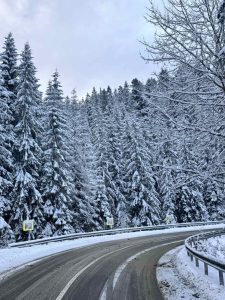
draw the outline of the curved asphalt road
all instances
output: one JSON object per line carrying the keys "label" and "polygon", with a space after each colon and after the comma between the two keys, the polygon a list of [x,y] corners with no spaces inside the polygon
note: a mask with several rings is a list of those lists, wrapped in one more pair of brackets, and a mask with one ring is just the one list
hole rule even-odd
{"label": "curved asphalt road", "polygon": [[178,245],[182,244],[183,240],[192,234],[196,234],[196,232],[187,232],[183,233],[163,234],[152,236],[122,240],[102,243],[74,250],[67,251],[44,259],[35,263],[31,263],[21,270],[16,272],[11,276],[4,280],[0,281],[0,300],[59,300],[131,300],[140,300],[144,299],[161,300],[162,298],[157,284],[155,271],[158,260],[163,254]]}

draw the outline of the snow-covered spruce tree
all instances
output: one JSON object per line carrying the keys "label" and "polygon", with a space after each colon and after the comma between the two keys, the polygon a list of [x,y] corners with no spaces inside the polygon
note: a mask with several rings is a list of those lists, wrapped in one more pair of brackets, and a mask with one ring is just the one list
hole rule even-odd
{"label": "snow-covered spruce tree", "polygon": [[166,68],[162,68],[160,72],[159,71],[157,86],[158,84],[158,90],[162,92],[168,90],[170,82],[170,79],[168,71]]}
{"label": "snow-covered spruce tree", "polygon": [[148,78],[145,85],[145,93],[146,91],[149,95],[150,94],[155,91],[157,86],[157,82],[155,78]]}
{"label": "snow-covered spruce tree", "polygon": [[0,133],[1,131],[0,138],[0,246],[5,245],[14,238],[13,234],[8,223],[10,218],[12,206],[11,200],[12,195],[11,194],[13,186],[12,178],[13,164],[11,146],[13,138],[11,125],[10,125],[12,117],[8,104],[8,99],[10,94],[3,86],[3,81],[0,77]]}
{"label": "snow-covered spruce tree", "polygon": [[101,223],[101,226],[105,226],[107,218],[111,217],[113,216],[112,207],[109,202],[107,196],[107,191],[105,183],[105,177],[104,166],[105,164],[102,153],[99,153],[99,156],[97,162],[97,173],[96,188],[95,203],[99,213],[98,220],[97,220],[100,225]]}
{"label": "snow-covered spruce tree", "polygon": [[124,177],[126,192],[127,202],[129,199],[130,205],[130,212],[132,224],[136,226],[158,224],[160,221],[160,204],[157,193],[155,189],[155,182],[149,162],[150,161],[145,146],[144,142],[136,125],[133,124],[132,126],[127,126],[126,140],[124,144],[124,159],[126,160],[125,165],[125,177]]}
{"label": "snow-covered spruce tree", "polygon": [[125,165],[126,159],[125,161],[123,155],[124,145],[124,141],[127,133],[126,130],[126,114],[124,108],[124,104],[117,102],[115,109],[115,121],[114,119],[115,126],[113,136],[113,141],[111,150],[112,154],[111,162],[113,167],[113,179],[115,183],[117,195],[116,208],[116,217],[117,227],[129,227],[131,223],[130,220],[129,207],[129,203],[130,205],[129,199],[126,199],[126,193],[125,188],[124,175],[126,174],[125,169]]}
{"label": "snow-covered spruce tree", "polygon": [[138,115],[144,117],[146,114],[146,107],[147,105],[145,97],[143,97],[143,84],[136,78],[132,80],[132,86],[130,98],[131,102],[131,104],[136,110]]}
{"label": "snow-covered spruce tree", "polygon": [[[1,76],[0,81],[0,109],[1,113],[0,120],[0,190],[0,216],[5,220],[4,224],[8,223],[10,218],[11,210],[12,202],[11,204],[12,196],[11,194],[13,186],[12,178],[13,166],[13,158],[12,151],[14,140],[13,136],[14,112],[13,114],[14,108],[13,107],[16,97],[17,75],[18,77],[17,62],[17,52],[12,34],[10,33],[5,39],[3,50],[0,58],[1,62],[0,69]],[[4,239],[4,244],[6,243],[6,239],[12,239],[13,235],[9,225],[4,226],[4,237],[1,238]]]}
{"label": "snow-covered spruce tree", "polygon": [[107,191],[105,179],[109,177],[107,170],[107,153],[106,149],[107,139],[107,133],[105,127],[103,123],[104,115],[107,115],[107,107],[108,103],[107,94],[106,90],[102,90],[99,95],[94,88],[92,94],[88,103],[87,104],[87,118],[90,128],[91,137],[91,141],[93,146],[94,156],[95,161],[93,161],[93,165],[95,169],[95,186],[94,205],[98,212],[98,217],[96,221],[100,226],[104,226],[107,217],[112,216],[111,207],[107,198]]}
{"label": "snow-covered spruce tree", "polygon": [[114,95],[115,98],[118,103],[120,104],[124,102],[123,87],[121,86],[119,86],[118,89],[115,90]]}
{"label": "snow-covered spruce tree", "polygon": [[122,210],[125,209],[125,204],[126,200],[123,194],[123,173],[122,168],[123,170],[122,153],[122,148],[120,140],[122,133],[120,121],[119,116],[114,107],[113,115],[107,121],[108,126],[105,128],[108,128],[108,135],[107,152],[108,156],[107,161],[107,176],[105,176],[105,179],[107,191],[107,197],[110,203],[112,203],[114,213],[114,217],[115,225],[120,227],[124,227],[128,225],[128,219],[124,214],[122,217]]}
{"label": "snow-covered spruce tree", "polygon": [[[115,127],[116,123],[114,119],[113,103],[113,99],[110,86],[108,87],[106,92],[105,90],[106,106],[102,112],[101,119],[101,123],[102,125],[99,131],[100,135],[99,134],[101,148],[100,149],[104,163],[103,162],[104,170],[104,180],[106,188],[106,195],[112,212],[115,219],[115,210],[118,202],[117,195],[117,188],[115,182],[115,178],[118,166],[116,166],[117,162],[115,161],[116,157],[115,148],[116,138],[115,134],[116,129]],[[101,102],[101,93],[100,95],[100,104]]]}
{"label": "snow-covered spruce tree", "polygon": [[81,115],[80,113],[81,118],[80,123],[84,124],[83,125],[83,128],[81,134],[82,135],[84,140],[82,142],[82,151],[84,158],[85,156],[84,162],[85,160],[85,169],[87,173],[89,185],[89,189],[91,194],[94,195],[96,190],[96,183],[95,181],[97,176],[96,175],[96,154],[94,150],[93,138],[93,134],[91,128],[91,118],[90,114],[92,114],[91,109],[92,104],[91,101],[91,97],[87,94],[85,101],[81,108]]}
{"label": "snow-covered spruce tree", "polygon": [[119,116],[120,111],[124,110],[125,100],[127,100],[123,93],[123,88],[121,88],[113,94],[112,93],[110,87],[106,90],[102,90],[98,95],[95,89],[87,103],[87,113],[90,126],[96,159],[97,180],[96,185],[96,196],[95,201],[98,207],[100,217],[99,222],[103,224],[106,220],[107,217],[112,216],[114,217],[115,226],[123,227],[129,225],[129,219],[127,215],[127,209],[126,200],[123,194],[123,179],[122,164],[123,164],[121,139],[122,133],[121,128],[121,124],[124,120],[124,115]]}
{"label": "snow-covered spruce tree", "polygon": [[44,203],[44,216],[46,221],[46,225],[43,232],[46,236],[67,234],[73,232],[73,229],[71,225],[72,221],[72,214],[70,210],[71,206],[71,200],[69,196],[70,190],[70,180],[68,172],[69,170],[68,161],[67,157],[69,156],[68,139],[68,132],[67,123],[65,117],[65,113],[63,99],[63,94],[60,83],[58,79],[59,76],[57,71],[53,74],[52,81],[49,83],[46,95],[45,104],[45,135],[43,139],[43,147],[44,155],[43,153],[42,180],[41,178],[42,184],[41,190]]}
{"label": "snow-covered spruce tree", "polygon": [[123,88],[123,94],[122,92],[123,98],[123,102],[126,108],[126,110],[128,110],[129,111],[131,107],[130,98],[130,92],[129,87],[127,82],[125,82]]}
{"label": "snow-covered spruce tree", "polygon": [[83,171],[85,175],[85,181],[84,181],[86,188],[87,201],[88,201],[87,205],[87,209],[89,216],[89,224],[91,224],[92,228],[101,229],[101,225],[98,220],[98,212],[97,203],[94,201],[97,187],[96,182],[97,177],[96,160],[96,154],[94,151],[94,146],[91,140],[91,133],[87,118],[86,112],[84,112],[85,107],[82,107],[83,113],[81,114],[82,118],[81,124],[84,124],[81,132],[81,136],[83,136],[83,142],[81,148],[81,152],[83,157],[82,162],[83,160]]}
{"label": "snow-covered spruce tree", "polygon": [[188,175],[191,170],[194,174],[198,169],[197,161],[197,157],[193,153],[192,149],[190,149],[191,145],[184,139],[183,143],[180,144],[180,150],[178,154],[179,159],[178,160],[178,173],[176,177],[177,188],[176,197],[176,204],[175,213],[178,223],[184,222],[203,221],[208,221],[208,214],[204,200],[203,195],[203,182],[199,176],[195,176],[190,180]]}
{"label": "snow-covered spruce tree", "polygon": [[96,154],[96,167],[97,171],[96,192],[95,201],[98,209],[100,213],[99,223],[103,225],[106,221],[107,217],[115,216],[115,197],[114,199],[111,190],[112,184],[111,177],[108,168],[108,158],[107,147],[108,145],[107,132],[105,127],[98,124],[98,132],[95,141],[94,145]]}
{"label": "snow-covered spruce tree", "polygon": [[93,188],[93,172],[90,168],[92,157],[92,151],[90,143],[91,143],[88,128],[88,124],[84,108],[84,104],[78,101],[75,90],[73,90],[69,105],[69,119],[68,126],[70,130],[69,158],[71,185],[71,191],[70,195],[72,202],[73,220],[72,225],[76,231],[90,231],[100,227],[95,221],[96,215],[93,199],[92,186]]}
{"label": "snow-covered spruce tree", "polygon": [[175,179],[175,173],[173,169],[173,165],[172,160],[170,157],[163,159],[163,166],[160,175],[161,176],[157,179],[161,182],[158,182],[162,204],[162,221],[166,223],[176,223],[177,219],[175,215],[176,196]]}
{"label": "snow-covered spruce tree", "polygon": [[[118,112],[117,112],[120,108],[116,106],[123,105],[120,102],[121,99],[116,100],[116,92],[114,96],[113,96],[109,87],[108,88],[106,94],[106,102],[107,104],[101,112],[101,126],[98,130],[98,137],[96,145],[97,152],[100,158],[98,162],[103,169],[103,180],[105,187],[104,189],[110,210],[110,212],[114,218],[115,226],[123,227],[128,225],[128,218],[125,211],[126,207],[126,201],[122,191],[123,189],[122,183],[123,179],[122,166],[122,150],[120,141],[122,132],[121,132]],[[100,97],[100,104],[102,99]]]}
{"label": "snow-covered spruce tree", "polygon": [[175,139],[172,139],[174,132],[173,124],[166,118],[162,112],[168,113],[168,111],[171,107],[166,98],[168,96],[170,85],[169,75],[167,69],[162,69],[159,74],[157,82],[154,78],[148,79],[146,83],[144,93],[148,107],[147,111],[148,117],[142,122],[142,126],[148,150],[153,171],[155,173],[154,178],[156,182],[156,190],[158,193],[160,201],[160,207],[161,221],[167,223],[176,221],[174,210],[175,210],[175,197],[176,193],[175,184],[175,177],[176,173],[172,170],[176,164],[176,146]]}
{"label": "snow-covered spruce tree", "polygon": [[115,118],[116,114],[115,109],[115,101],[112,95],[110,87],[108,88],[106,93],[107,101],[107,105],[104,111],[101,112],[101,122],[102,126],[99,129],[99,133],[100,145],[99,150],[101,154],[101,161],[103,166],[104,174],[103,180],[105,185],[106,195],[111,212],[116,226],[118,221],[117,207],[122,196],[120,189],[118,184],[119,168],[120,163],[118,154],[119,148],[117,132],[118,127],[118,123]]}
{"label": "snow-covered spruce tree", "polygon": [[101,143],[102,129],[102,112],[100,106],[100,98],[98,94],[94,88],[90,97],[87,97],[86,107],[87,121],[89,130],[90,148],[90,157],[88,161],[89,169],[88,173],[90,174],[92,179],[90,182],[92,186],[91,189],[93,196],[93,203],[95,210],[95,214],[94,218],[97,228],[101,229],[104,225],[107,217],[112,216],[108,202],[106,194],[106,189],[104,180],[103,176],[104,176],[103,166],[105,165],[103,162],[103,154],[102,152],[103,148]]}
{"label": "snow-covered spruce tree", "polygon": [[[41,152],[41,151],[37,137],[41,126],[38,122],[37,114],[39,99],[39,93],[37,89],[36,69],[33,63],[31,51],[29,44],[25,44],[24,50],[21,55],[21,62],[19,66],[19,79],[17,89],[17,98],[15,104],[16,119],[15,128],[14,158],[15,162],[13,201],[13,206],[11,220],[11,225],[15,233],[17,240],[24,240],[28,238],[34,238],[43,237],[42,232],[45,222],[43,215],[42,199],[38,188]],[[34,219],[35,224],[33,233],[27,233],[22,232],[22,222],[28,219]]]}
{"label": "snow-covered spruce tree", "polygon": [[17,92],[18,77],[17,56],[17,50],[15,46],[15,42],[12,33],[9,33],[5,40],[3,48],[3,52],[1,55],[1,67],[0,67],[2,74],[3,80],[3,84],[6,90],[10,92],[8,102],[9,106],[11,107],[15,101]]}
{"label": "snow-covered spruce tree", "polygon": [[203,196],[206,205],[210,220],[214,221],[215,220],[224,219],[225,215],[225,203],[224,188],[224,184],[221,184],[221,182],[217,182],[212,179],[211,181],[209,180],[205,183]]}

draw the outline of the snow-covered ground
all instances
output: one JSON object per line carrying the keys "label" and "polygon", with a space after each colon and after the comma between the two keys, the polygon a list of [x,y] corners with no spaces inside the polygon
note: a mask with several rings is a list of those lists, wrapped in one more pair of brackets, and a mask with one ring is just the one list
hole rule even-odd
{"label": "snow-covered ground", "polygon": [[163,234],[168,233],[184,232],[188,231],[193,230],[199,231],[207,229],[215,229],[224,227],[223,223],[217,225],[199,226],[183,228],[174,228],[161,230],[127,233],[94,237],[82,238],[74,240],[59,242],[53,242],[48,244],[42,245],[36,245],[31,247],[19,248],[10,248],[0,249],[0,273],[2,278],[8,275],[7,271],[12,271],[21,266],[32,261],[37,260],[50,255],[64,251],[103,242],[137,237],[157,235],[161,233]]}
{"label": "snow-covered ground", "polygon": [[170,300],[178,299],[191,300],[197,299],[206,300],[218,300],[225,299],[225,288],[219,285],[219,280],[218,271],[210,267],[209,268],[209,276],[204,275],[204,266],[201,261],[198,269],[193,261],[192,263],[189,257],[188,258],[184,245],[172,250],[164,255],[160,260],[158,264],[157,273],[157,277],[160,287],[165,299]]}
{"label": "snow-covered ground", "polygon": [[201,240],[194,243],[194,245],[193,245],[196,250],[202,254],[208,257],[218,261],[218,262],[225,263],[225,236],[220,236],[222,237],[218,237],[210,238],[206,240]]}

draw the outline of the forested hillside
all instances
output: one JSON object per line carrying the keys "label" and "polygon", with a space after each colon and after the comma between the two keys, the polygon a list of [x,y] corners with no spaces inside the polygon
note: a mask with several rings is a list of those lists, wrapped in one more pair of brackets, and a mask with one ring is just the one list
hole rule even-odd
{"label": "forested hillside", "polygon": [[[1,57],[0,84],[0,244],[3,245],[10,241],[28,239],[28,234],[22,231],[22,220],[35,219],[34,231],[29,234],[29,238],[35,238],[101,229],[106,227],[106,217],[113,217],[116,227],[138,226],[165,223],[215,220],[224,218],[225,214],[224,174],[225,170],[225,144],[224,61],[223,43],[224,31],[224,4],[219,11],[213,10],[214,22],[220,32],[221,45],[217,43],[218,49],[212,46],[218,58],[215,65],[209,60],[210,44],[203,40],[200,34],[196,39],[195,46],[200,41],[202,48],[197,48],[199,53],[198,59],[192,56],[190,61],[179,47],[173,57],[176,63],[173,69],[162,68],[159,74],[143,82],[136,78],[129,83],[122,83],[115,91],[109,87],[99,90],[95,89],[83,99],[78,99],[74,89],[69,97],[64,95],[58,72],[54,72],[50,79],[46,93],[41,94],[30,47],[27,43],[19,56],[11,32],[5,39]],[[171,59],[172,45],[165,35],[154,47],[144,43],[149,53],[155,52],[162,60]],[[163,51],[163,41],[168,43]],[[151,14],[150,22],[156,21]],[[168,2],[183,2],[178,0],[171,0]],[[222,1],[211,1],[217,4]],[[148,14],[154,12],[153,7]]]}

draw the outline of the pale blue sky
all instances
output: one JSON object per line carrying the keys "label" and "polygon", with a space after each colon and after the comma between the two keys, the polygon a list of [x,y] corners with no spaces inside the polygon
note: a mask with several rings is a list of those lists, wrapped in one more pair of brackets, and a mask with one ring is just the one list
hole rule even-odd
{"label": "pale blue sky", "polygon": [[157,70],[157,66],[146,64],[140,57],[139,53],[144,51],[143,47],[138,41],[144,37],[152,41],[155,29],[145,22],[144,17],[149,0],[0,0],[0,25],[1,31],[0,40],[1,46],[7,33],[11,31],[14,35],[19,52],[26,41],[30,43],[38,70],[38,76],[44,92],[50,76],[57,67],[61,76],[61,80],[65,94],[69,94],[72,89],[76,88],[77,92],[80,97],[91,91],[93,86],[97,88],[110,86],[114,88],[126,81],[130,81],[135,77],[145,81],[153,72]]}

